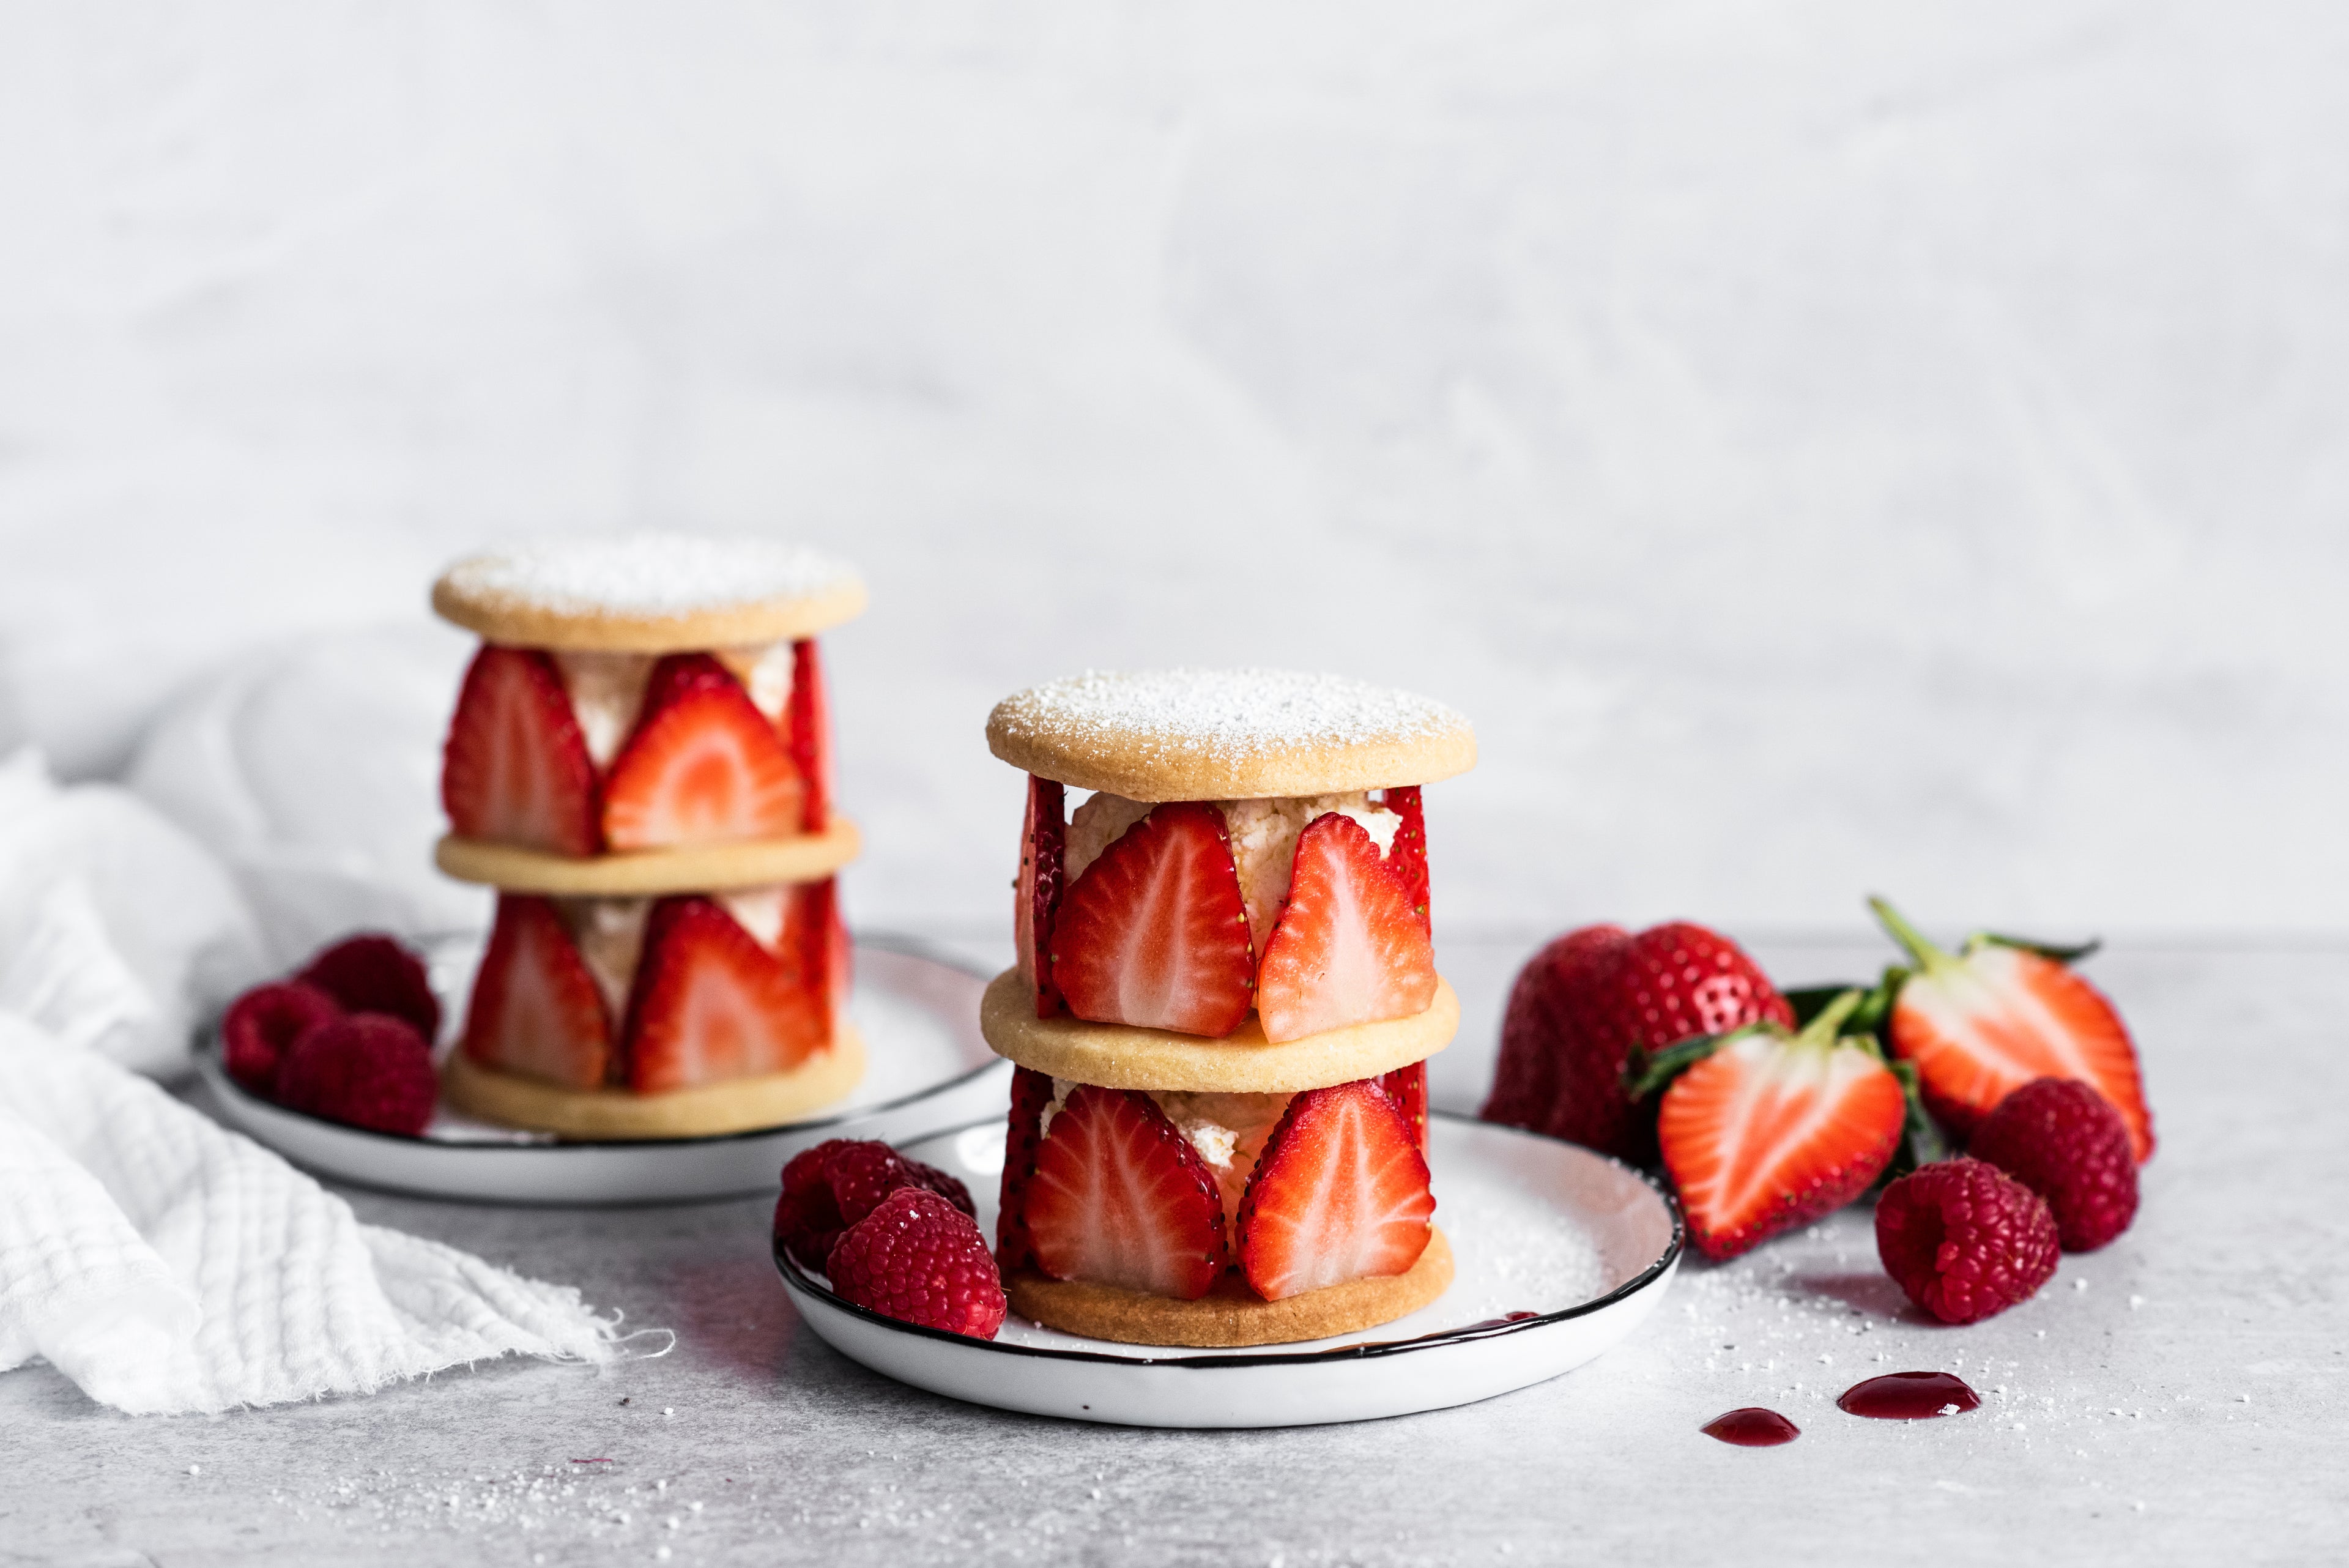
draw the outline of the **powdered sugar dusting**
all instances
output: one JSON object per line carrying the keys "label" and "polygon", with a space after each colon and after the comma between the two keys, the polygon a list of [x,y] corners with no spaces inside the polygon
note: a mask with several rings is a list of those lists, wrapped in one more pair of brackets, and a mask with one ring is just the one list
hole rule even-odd
{"label": "powdered sugar dusting", "polygon": [[1401,742],[1466,731],[1468,722],[1456,711],[1430,699],[1334,675],[1253,669],[1213,670],[1181,670],[1133,673],[1093,671],[1026,691],[1003,701],[994,716],[1012,734],[1091,732],[1219,759],[1239,760],[1299,747]]}
{"label": "powdered sugar dusting", "polygon": [[807,548],[750,537],[709,537],[649,533],[538,541],[470,558],[449,569],[450,585],[470,597],[520,603],[563,614],[687,615],[775,600],[812,597],[855,584],[855,569],[841,560]]}

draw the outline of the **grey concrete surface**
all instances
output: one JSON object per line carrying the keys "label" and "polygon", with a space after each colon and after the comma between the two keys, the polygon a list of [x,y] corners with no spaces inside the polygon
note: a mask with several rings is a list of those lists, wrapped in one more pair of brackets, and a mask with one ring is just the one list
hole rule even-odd
{"label": "grey concrete surface", "polygon": [[[2207,947],[2112,951],[2090,967],[2131,1020],[2146,1054],[2161,1141],[2136,1228],[2102,1253],[2070,1258],[2041,1297],[1982,1325],[1951,1330],[1920,1320],[1878,1268],[1864,1207],[1723,1267],[1689,1266],[1653,1320],[1615,1354],[1555,1382],[1452,1412],[1350,1427],[1214,1434],[1110,1429],[1000,1414],[905,1389],[835,1355],[799,1323],[765,1257],[765,1203],[539,1212],[348,1194],[363,1217],[449,1241],[678,1333],[674,1353],[604,1370],[509,1360],[360,1397],[209,1418],[130,1419],[96,1407],[45,1366],[0,1376],[0,1563],[201,1565],[252,1563],[1194,1563],[1224,1565],[1446,1563],[2305,1562],[2336,1556],[2349,1512],[2343,1305],[2348,1074],[2339,998],[2349,993],[2349,950]],[[1528,940],[1445,942],[1469,1019],[1436,1077],[1439,1102],[1468,1106],[1488,1072],[1493,1017]],[[1843,1417],[1832,1397],[1862,1376],[1918,1366],[1956,1369],[1986,1397],[1978,1413],[1909,1426]],[[1883,955],[1876,947],[1756,943],[1785,984],[1866,973]],[[1727,1407],[1773,1406],[1805,1428],[1791,1447],[1751,1451],[1713,1443],[1696,1428]]]}

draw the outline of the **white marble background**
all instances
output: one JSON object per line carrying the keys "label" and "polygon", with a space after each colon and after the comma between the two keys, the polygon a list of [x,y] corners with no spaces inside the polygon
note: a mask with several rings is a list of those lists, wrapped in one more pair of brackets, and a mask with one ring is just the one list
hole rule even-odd
{"label": "white marble background", "polygon": [[119,772],[171,697],[218,662],[304,633],[415,621],[432,571],[471,544],[516,533],[666,524],[798,534],[864,562],[875,609],[833,639],[847,794],[873,839],[850,909],[876,923],[994,922],[1004,906],[1018,786],[978,738],[986,708],[1013,686],[1090,665],[1259,661],[1339,669],[1427,690],[1478,720],[1485,763],[1433,797],[1439,899],[1454,919],[1525,927],[1687,914],[1736,927],[1852,928],[1864,889],[1895,892],[1928,922],[2130,932],[2342,930],[2349,723],[2349,12],[2327,4],[1867,5],[1856,0],[1403,5],[455,4],[13,6],[0,13],[0,744],[36,739],[69,776]]}

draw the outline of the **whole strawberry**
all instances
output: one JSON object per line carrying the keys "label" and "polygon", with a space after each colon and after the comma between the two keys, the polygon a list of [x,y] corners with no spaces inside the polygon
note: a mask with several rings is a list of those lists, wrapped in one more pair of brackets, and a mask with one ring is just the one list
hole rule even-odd
{"label": "whole strawberry", "polygon": [[910,1187],[935,1192],[968,1215],[975,1215],[975,1206],[964,1184],[949,1174],[904,1156],[880,1140],[833,1139],[803,1151],[787,1163],[782,1174],[783,1191],[775,1212],[773,1238],[802,1266],[824,1272],[838,1238],[897,1190]]}
{"label": "whole strawberry", "polygon": [[2039,1195],[1985,1161],[1962,1157],[1924,1166],[1888,1186],[1877,1203],[1876,1228],[1879,1255],[1889,1273],[1917,1304],[1945,1323],[1968,1324],[2029,1299],[2056,1271],[2060,1247],[2054,1220]]}
{"label": "whole strawberry", "polygon": [[894,1192],[842,1234],[833,1250],[828,1272],[833,1290],[848,1302],[901,1321],[983,1339],[993,1339],[1005,1316],[1007,1302],[996,1264],[974,1219],[945,1198],[922,1187],[906,1187]]}
{"label": "whole strawberry", "polygon": [[285,1055],[276,1078],[276,1097],[285,1107],[370,1130],[412,1137],[421,1135],[433,1115],[438,1085],[429,1047],[412,1024],[384,1013],[354,1013],[316,1024],[303,1034]]}
{"label": "whole strawberry", "polygon": [[222,1065],[233,1080],[253,1094],[274,1098],[280,1067],[285,1053],[310,1028],[342,1015],[335,998],[318,988],[297,981],[260,985],[241,994],[227,1009],[221,1025]]}
{"label": "whole strawberry", "polygon": [[1642,1165],[1656,1157],[1654,1106],[1635,1101],[1623,1088],[1622,1075],[1631,1050],[1659,1051],[1689,1037],[1718,1033],[1763,1021],[1791,1027],[1793,1012],[1757,965],[1731,940],[1696,924],[1674,921],[1633,935],[1611,924],[1583,928],[1555,940],[1529,961],[1516,981],[1504,1019],[1500,1063],[1485,1117],[1547,1133]]}
{"label": "whole strawberry", "polygon": [[2033,1080],[2006,1096],[1984,1120],[1970,1143],[1968,1154],[2000,1168],[2043,1197],[2054,1216],[2064,1251],[2085,1251],[2099,1249],[2127,1229],[2138,1205],[2138,1176],[2127,1127],[2117,1111],[2092,1085],[2081,1081],[2050,1077]]}

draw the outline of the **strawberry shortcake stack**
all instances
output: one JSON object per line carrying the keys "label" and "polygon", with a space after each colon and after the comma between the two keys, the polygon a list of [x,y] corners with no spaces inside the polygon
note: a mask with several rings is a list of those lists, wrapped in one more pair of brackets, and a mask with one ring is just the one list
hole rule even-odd
{"label": "strawberry shortcake stack", "polygon": [[1030,690],[999,704],[988,723],[993,754],[1030,774],[1015,911],[1019,961],[985,992],[981,1028],[993,1049],[1016,1064],[997,1242],[1015,1310],[1060,1330],[1128,1343],[1231,1347],[1315,1339],[1393,1320],[1433,1300],[1451,1282],[1452,1255],[1431,1219],[1424,1061],[1453,1038],[1459,1004],[1433,965],[1421,786],[1474,765],[1474,732],[1457,712],[1423,699],[1332,677],[1261,670],[1090,674]]}
{"label": "strawberry shortcake stack", "polygon": [[451,828],[436,853],[444,872],[498,889],[495,921],[445,1079],[450,1103],[492,1120],[581,1137],[663,1137],[729,1132],[780,1124],[846,1096],[863,1074],[863,1045],[843,1014],[849,958],[833,878],[860,846],[856,827],[832,806],[828,706],[814,635],[862,610],[865,591],[852,568],[817,554],[759,540],[639,535],[553,542],[477,556],[452,566],[433,587],[436,611],[484,639],[464,678],[445,745],[441,794]]}

